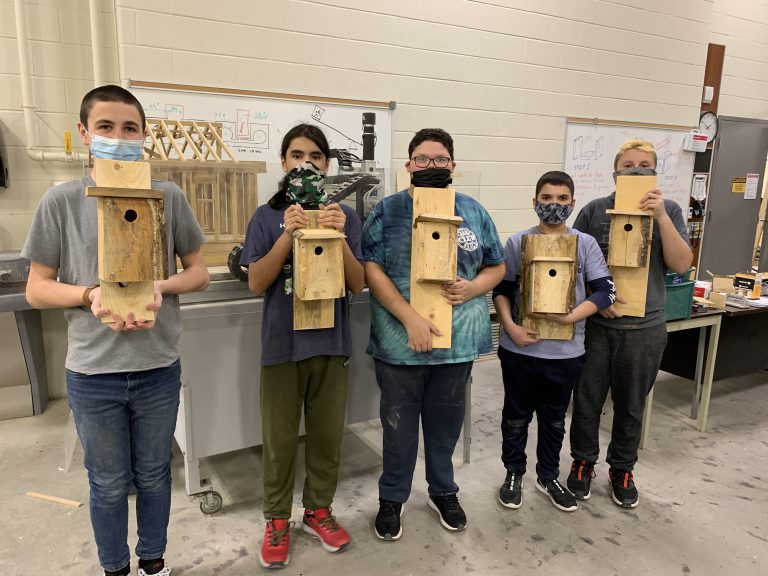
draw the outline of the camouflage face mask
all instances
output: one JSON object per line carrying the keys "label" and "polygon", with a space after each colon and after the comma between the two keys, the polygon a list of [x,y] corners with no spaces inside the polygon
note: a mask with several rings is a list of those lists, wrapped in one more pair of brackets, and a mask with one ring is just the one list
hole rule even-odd
{"label": "camouflage face mask", "polygon": [[306,207],[315,208],[322,204],[327,204],[329,200],[324,190],[325,174],[322,170],[310,162],[305,162],[289,171],[286,176],[287,184],[287,196],[292,202],[301,204]]}

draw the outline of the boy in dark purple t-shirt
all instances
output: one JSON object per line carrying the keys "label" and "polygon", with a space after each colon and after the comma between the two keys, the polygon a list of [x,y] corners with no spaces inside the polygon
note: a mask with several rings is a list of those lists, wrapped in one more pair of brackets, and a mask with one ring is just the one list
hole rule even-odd
{"label": "boy in dark purple t-shirt", "polygon": [[365,284],[360,243],[361,223],[354,210],[327,201],[323,188],[324,172],[328,166],[330,151],[325,135],[315,125],[301,124],[287,132],[282,142],[281,161],[286,175],[278,191],[267,204],[258,208],[249,225],[240,264],[248,265],[249,289],[256,294],[264,296],[262,331],[261,406],[263,442],[263,508],[267,523],[259,560],[265,568],[285,567],[290,559],[289,536],[298,434],[303,406],[306,428],[303,530],[320,539],[323,548],[331,552],[343,551],[350,542],[349,534],[336,520],[330,509],[337,484],[340,449],[346,412],[348,366],[351,347],[348,302],[346,297],[335,299],[334,328],[293,331],[293,310],[292,234],[310,223],[303,207],[319,208],[318,224],[331,227],[347,235],[343,247],[344,276],[347,290],[358,294]]}

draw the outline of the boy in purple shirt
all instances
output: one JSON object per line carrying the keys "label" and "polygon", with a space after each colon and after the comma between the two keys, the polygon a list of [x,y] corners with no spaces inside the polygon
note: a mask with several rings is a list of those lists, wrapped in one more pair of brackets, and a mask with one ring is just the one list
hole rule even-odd
{"label": "boy in purple shirt", "polygon": [[[615,298],[615,288],[599,246],[592,236],[566,227],[565,222],[574,208],[574,185],[570,176],[563,172],[553,171],[545,174],[538,180],[533,206],[540,220],[537,226],[511,236],[506,243],[506,276],[493,292],[495,305],[503,328],[498,353],[501,363],[505,394],[502,416],[502,458],[506,471],[506,477],[499,491],[499,501],[505,508],[518,509],[522,503],[522,478],[526,471],[526,447],[528,428],[535,411],[537,416],[538,432],[536,489],[549,496],[556,509],[569,512],[578,509],[575,497],[559,483],[559,456],[564,436],[565,416],[573,387],[580,374],[585,355],[584,342],[585,318],[611,305]],[[562,324],[575,324],[573,340],[541,340],[537,333],[522,327],[519,310],[522,238],[528,234],[573,234],[578,236],[578,258],[575,282],[577,306],[568,314],[548,314],[543,316]],[[591,292],[590,296],[585,295],[587,284]]]}

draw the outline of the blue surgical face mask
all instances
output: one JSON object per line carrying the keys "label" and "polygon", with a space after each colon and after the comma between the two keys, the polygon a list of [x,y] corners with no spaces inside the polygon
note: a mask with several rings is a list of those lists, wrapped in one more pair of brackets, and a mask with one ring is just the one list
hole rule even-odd
{"label": "blue surgical face mask", "polygon": [[91,135],[91,155],[95,158],[125,161],[139,161],[142,157],[144,140],[115,139],[105,137],[98,135]]}

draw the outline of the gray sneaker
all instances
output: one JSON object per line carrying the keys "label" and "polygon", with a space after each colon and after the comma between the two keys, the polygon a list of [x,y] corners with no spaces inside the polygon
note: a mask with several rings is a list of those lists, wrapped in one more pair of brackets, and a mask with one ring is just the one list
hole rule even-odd
{"label": "gray sneaker", "polygon": [[537,477],[536,487],[539,491],[549,496],[552,503],[557,509],[567,512],[572,512],[578,509],[578,505],[573,494],[561,485],[556,478],[544,484]]}
{"label": "gray sneaker", "polygon": [[506,477],[499,491],[498,499],[502,506],[512,509],[519,509],[522,503],[522,492],[523,478],[521,474],[517,474],[511,471],[507,471]]}

